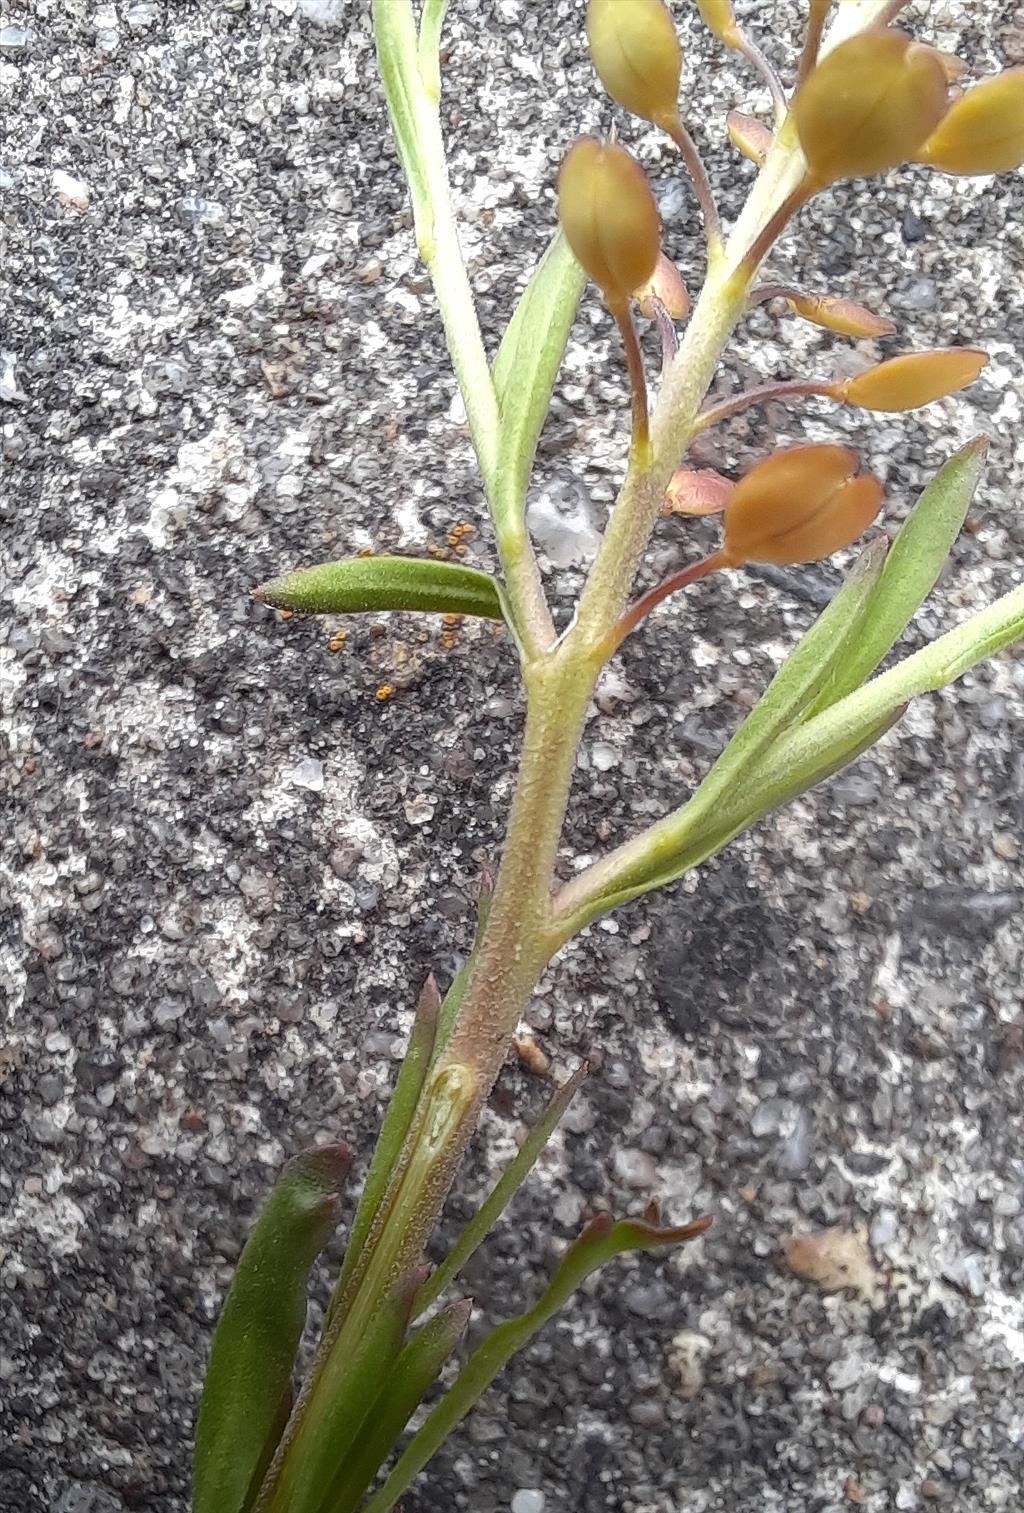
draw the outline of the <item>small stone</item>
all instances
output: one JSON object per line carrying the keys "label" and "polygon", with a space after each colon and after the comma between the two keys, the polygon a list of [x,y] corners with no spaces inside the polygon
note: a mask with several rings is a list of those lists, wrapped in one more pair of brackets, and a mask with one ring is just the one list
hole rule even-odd
{"label": "small stone", "polygon": [[436,802],[433,797],[425,794],[417,794],[410,800],[406,801],[403,807],[408,824],[418,826],[425,825],[433,818],[436,807]]}
{"label": "small stone", "polygon": [[86,897],[99,891],[103,886],[104,881],[103,874],[96,869],[91,869],[76,879],[74,885],[76,893],[81,897]]}
{"label": "small stone", "polygon": [[29,935],[28,942],[44,960],[51,961],[58,960],[64,953],[64,943],[63,938],[57,929],[49,923],[42,923]]}
{"label": "small stone", "polygon": [[657,1167],[652,1157],[646,1152],[635,1149],[625,1149],[616,1152],[613,1163],[616,1176],[628,1187],[637,1190],[650,1190],[656,1185],[658,1178]]}
{"label": "small stone", "polygon": [[940,1483],[931,1478],[926,1478],[921,1482],[919,1490],[922,1497],[929,1500],[939,1500],[942,1496],[942,1488]]}
{"label": "small stone", "polygon": [[543,1492],[533,1489],[521,1489],[513,1495],[511,1503],[511,1513],[545,1513],[546,1501]]}
{"label": "small stone", "polygon": [[314,793],[322,792],[325,785],[324,770],[322,762],[312,758],[304,758],[286,773],[286,780],[294,787],[298,787]]}
{"label": "small stone", "polygon": [[34,33],[30,28],[15,24],[0,26],[0,51],[7,53],[16,53],[29,47],[34,38]]}
{"label": "small stone", "polygon": [[185,1005],[184,1000],[169,995],[165,995],[159,999],[153,1010],[153,1022],[160,1029],[168,1028],[177,1022],[185,1012]]}
{"label": "small stone", "polygon": [[36,1086],[36,1091],[40,1099],[45,1106],[52,1107],[58,1103],[63,1095],[64,1087],[62,1080],[58,1076],[48,1074],[40,1077]]}
{"label": "small stone", "polygon": [[214,1007],[221,1000],[221,992],[216,982],[208,972],[200,970],[192,974],[189,981],[189,989],[193,1002],[197,1007],[207,1009]]}
{"label": "small stone", "polygon": [[52,187],[61,201],[77,209],[83,210],[88,207],[90,196],[89,186],[83,181],[60,169],[55,169],[51,176]]}
{"label": "small stone", "polygon": [[911,284],[892,296],[892,303],[911,311],[927,311],[933,309],[937,300],[937,287],[932,279],[923,277],[914,280]]}

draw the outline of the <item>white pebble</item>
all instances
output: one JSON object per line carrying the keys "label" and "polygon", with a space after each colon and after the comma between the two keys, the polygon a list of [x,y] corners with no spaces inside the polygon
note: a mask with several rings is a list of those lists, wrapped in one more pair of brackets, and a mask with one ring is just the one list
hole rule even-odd
{"label": "white pebble", "polygon": [[541,1491],[533,1489],[523,1489],[516,1492],[512,1499],[511,1506],[511,1513],[544,1513],[546,1502],[545,1496]]}

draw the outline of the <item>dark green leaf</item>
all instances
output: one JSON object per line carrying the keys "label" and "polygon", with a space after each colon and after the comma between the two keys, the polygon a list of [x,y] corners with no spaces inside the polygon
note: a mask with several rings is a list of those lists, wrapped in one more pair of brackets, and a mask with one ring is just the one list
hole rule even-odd
{"label": "dark green leaf", "polygon": [[258,587],[253,593],[258,602],[302,613],[333,614],[385,611],[412,611],[467,615],[501,620],[505,618],[502,589],[491,575],[458,564],[427,559],[383,556],[349,558],[291,572]]}
{"label": "dark green leaf", "polygon": [[424,1267],[402,1276],[385,1299],[370,1316],[344,1359],[337,1348],[323,1359],[296,1412],[299,1431],[286,1440],[256,1505],[260,1513],[321,1513],[344,1464],[361,1439],[369,1415],[402,1350],[414,1300],[424,1280]]}
{"label": "dark green leaf", "polygon": [[513,1159],[457,1241],[451,1252],[430,1277],[416,1301],[415,1312],[418,1316],[429,1308],[464,1267],[495,1226],[507,1206],[529,1174],[579,1087],[588,1075],[585,1063],[559,1089],[538,1122],[529,1133]]}
{"label": "dark green leaf", "polygon": [[400,1354],[377,1399],[333,1489],[328,1505],[332,1513],[354,1513],[363,1495],[394,1448],[406,1426],[457,1345],[467,1325],[472,1309],[472,1301],[464,1300],[442,1310],[411,1338]]}
{"label": "dark green leaf", "polygon": [[408,1045],[378,1138],[354,1220],[350,1230],[344,1264],[330,1304],[329,1322],[332,1327],[345,1309],[367,1236],[398,1163],[434,1053],[440,1003],[436,981],[430,973],[420,994]]}
{"label": "dark green leaf", "polygon": [[511,1357],[534,1336],[591,1273],[618,1254],[673,1245],[703,1234],[712,1222],[708,1217],[668,1230],[644,1221],[622,1221],[615,1223],[605,1214],[594,1219],[565,1255],[541,1300],[528,1312],[497,1327],[469,1359],[456,1380],[405,1449],[380,1491],[366,1505],[362,1513],[390,1513],[399,1497],[470,1410]]}
{"label": "dark green leaf", "polygon": [[254,1480],[267,1464],[288,1412],[293,1364],[306,1318],[306,1292],[310,1268],[335,1229],[340,1192],[350,1167],[351,1153],[341,1145],[302,1154],[286,1165],[245,1245],[215,1333],[198,1419],[193,1482],[193,1513],[238,1513],[246,1507]]}

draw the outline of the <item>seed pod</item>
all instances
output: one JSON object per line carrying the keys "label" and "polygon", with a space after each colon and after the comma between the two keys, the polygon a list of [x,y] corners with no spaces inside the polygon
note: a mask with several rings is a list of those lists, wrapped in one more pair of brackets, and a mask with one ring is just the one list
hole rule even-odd
{"label": "seed pod", "polygon": [[662,0],[588,0],[587,31],[592,61],[608,95],[618,104],[634,114],[659,124],[677,120],[682,54],[673,19]]}
{"label": "seed pod", "polygon": [[673,320],[684,320],[689,313],[691,304],[689,295],[677,266],[660,251],[654,273],[644,284],[634,291],[633,296],[642,314],[649,319],[654,319],[656,312],[656,304],[660,304]]}
{"label": "seed pod", "polygon": [[837,398],[876,411],[897,412],[921,407],[966,387],[976,379],[989,360],[987,354],[979,349],[965,347],[941,349],[898,356],[868,369],[838,386]]}
{"label": "seed pod", "polygon": [[868,30],[839,45],[818,64],[801,88],[792,106],[795,124],[812,180],[819,186],[841,179],[879,173],[915,156],[928,137],[935,131],[947,108],[947,82],[944,66],[935,52],[895,30]]}
{"label": "seed pod", "polygon": [[708,28],[726,46],[736,48],[740,45],[741,37],[736,21],[731,0],[697,0],[697,5]]}
{"label": "seed pod", "polygon": [[645,173],[627,151],[617,144],[603,144],[590,137],[583,137],[572,146],[563,161],[558,182],[560,220],[571,249],[590,278],[600,287],[610,305],[626,306],[633,291],[648,281],[654,272],[660,250],[660,219]]}
{"label": "seed pod", "polygon": [[881,482],[871,474],[857,474],[858,460],[855,452],[837,445],[807,445],[785,449],[753,467],[738,483],[725,509],[723,555],[730,567],[755,562],[789,565],[816,560],[852,544],[878,514],[883,492]]}
{"label": "seed pod", "polygon": [[937,129],[926,141],[920,155],[922,161],[943,172],[959,175],[1002,173],[1024,165],[1024,67],[1017,67],[991,77],[969,91],[952,106]]}
{"label": "seed pod", "polygon": [[795,313],[823,328],[858,339],[875,338],[891,334],[895,328],[892,322],[850,300],[837,297],[804,295],[794,291],[785,295],[787,302]]}
{"label": "seed pod", "polygon": [[774,141],[774,136],[770,129],[754,116],[732,109],[727,115],[726,123],[729,136],[734,146],[742,155],[759,166],[763,164]]}

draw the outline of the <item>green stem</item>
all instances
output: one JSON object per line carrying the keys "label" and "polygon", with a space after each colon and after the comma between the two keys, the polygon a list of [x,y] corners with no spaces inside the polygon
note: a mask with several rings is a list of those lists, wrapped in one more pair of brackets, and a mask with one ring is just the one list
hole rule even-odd
{"label": "green stem", "polygon": [[[424,79],[422,60],[441,23],[445,6],[433,2],[424,14],[424,37],[421,45],[409,0],[373,0],[373,19],[379,62],[396,141],[412,191],[418,249],[432,280],[487,497],[497,519],[495,501],[499,484],[500,412],[453,213],[440,121],[431,73]],[[498,526],[497,543],[520,642],[527,657],[551,644],[555,636],[529,539],[522,531],[512,539]]]}

